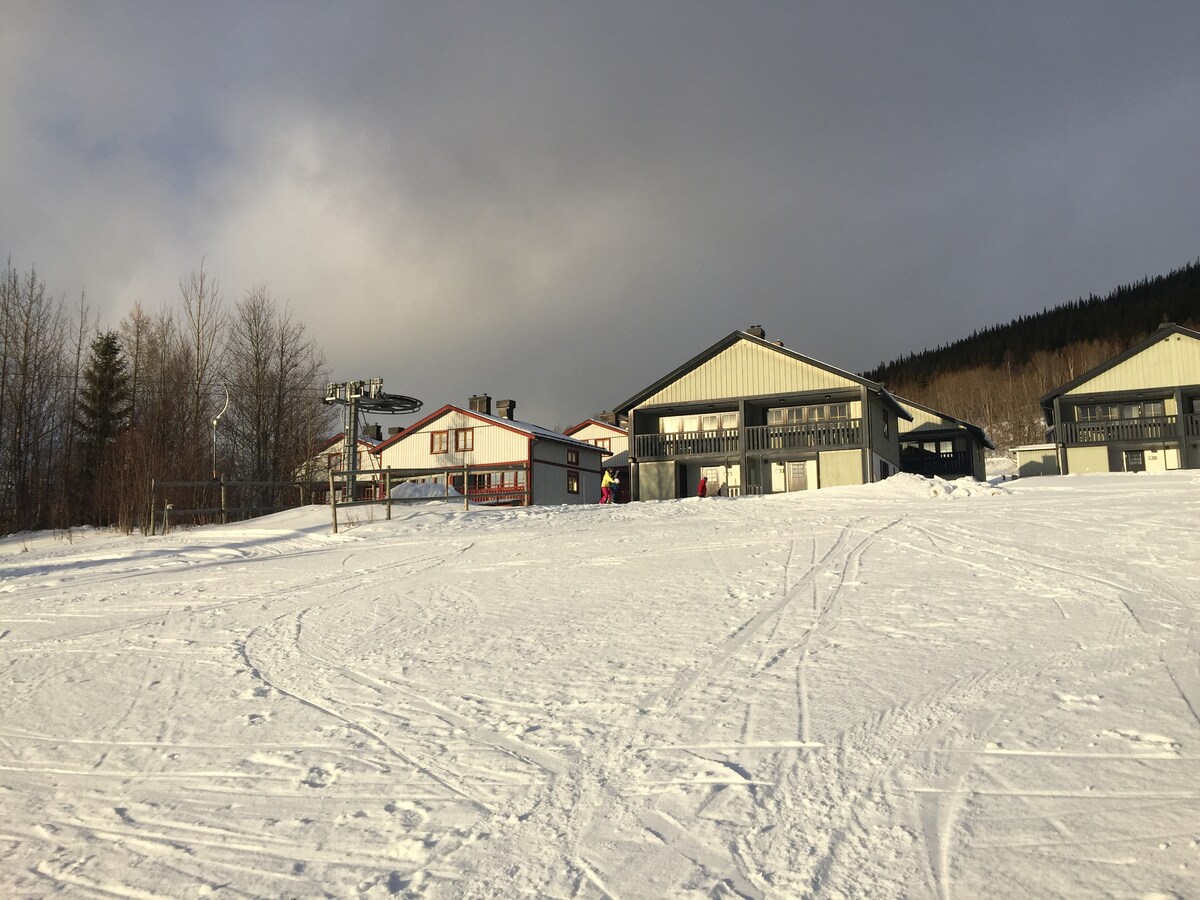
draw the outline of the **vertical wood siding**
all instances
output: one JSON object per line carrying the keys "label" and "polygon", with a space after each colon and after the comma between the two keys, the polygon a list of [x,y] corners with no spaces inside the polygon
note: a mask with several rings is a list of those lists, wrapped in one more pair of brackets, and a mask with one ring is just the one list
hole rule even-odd
{"label": "vertical wood siding", "polygon": [[1200,384],[1200,341],[1185,335],[1174,334],[1154,344],[1127,360],[1085,382],[1069,391],[1070,396],[1106,391],[1168,388],[1183,385]]}
{"label": "vertical wood siding", "polygon": [[857,382],[796,359],[786,354],[743,340],[734,344],[645,400],[640,406],[707,400],[721,400],[781,393],[828,390],[861,387]]}

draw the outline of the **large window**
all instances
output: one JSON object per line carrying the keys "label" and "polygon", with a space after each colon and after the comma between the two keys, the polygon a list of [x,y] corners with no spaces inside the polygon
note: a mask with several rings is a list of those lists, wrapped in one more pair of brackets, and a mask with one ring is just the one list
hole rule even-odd
{"label": "large window", "polygon": [[474,428],[464,428],[455,430],[455,452],[473,451],[473,438]]}
{"label": "large window", "polygon": [[578,494],[580,489],[579,484],[579,472],[575,470],[567,470],[567,490],[568,494]]}
{"label": "large window", "polygon": [[444,454],[449,452],[449,442],[448,431],[436,431],[430,433],[430,450],[431,454]]}
{"label": "large window", "polygon": [[734,431],[738,429],[738,412],[722,412],[699,415],[663,417],[660,421],[660,433],[667,434]]}
{"label": "large window", "polygon": [[611,438],[599,438],[591,440],[591,443],[595,446],[604,450],[611,451],[611,446],[612,442]]}
{"label": "large window", "polygon": [[768,414],[768,425],[798,424],[816,422],[844,421],[850,419],[850,403],[832,403],[769,409]]}
{"label": "large window", "polygon": [[1083,404],[1077,407],[1077,422],[1096,422],[1164,417],[1165,407],[1163,400],[1148,400],[1122,403]]}

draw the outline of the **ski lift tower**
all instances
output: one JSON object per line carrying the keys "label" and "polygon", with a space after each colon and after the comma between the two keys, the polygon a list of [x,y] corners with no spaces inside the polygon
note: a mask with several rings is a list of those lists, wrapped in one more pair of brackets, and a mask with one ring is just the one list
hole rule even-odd
{"label": "ski lift tower", "polygon": [[344,438],[343,465],[352,500],[357,479],[358,465],[357,441],[359,432],[358,417],[360,412],[373,412],[377,414],[409,414],[419,411],[424,403],[416,398],[384,392],[382,378],[328,384],[327,393],[323,401],[327,404],[337,403],[343,407],[343,432]]}

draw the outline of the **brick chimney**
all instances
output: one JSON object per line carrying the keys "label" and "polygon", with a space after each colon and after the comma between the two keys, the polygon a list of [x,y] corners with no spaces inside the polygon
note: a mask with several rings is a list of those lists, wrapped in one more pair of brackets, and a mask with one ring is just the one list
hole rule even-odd
{"label": "brick chimney", "polygon": [[469,398],[469,408],[471,411],[478,412],[488,415],[492,415],[492,398],[486,394],[475,395]]}
{"label": "brick chimney", "polygon": [[765,329],[760,325],[752,325],[745,329],[746,333],[751,335],[760,339],[765,339]]}
{"label": "brick chimney", "polygon": [[515,401],[510,399],[507,399],[498,401],[497,406],[497,416],[513,421],[515,408]]}

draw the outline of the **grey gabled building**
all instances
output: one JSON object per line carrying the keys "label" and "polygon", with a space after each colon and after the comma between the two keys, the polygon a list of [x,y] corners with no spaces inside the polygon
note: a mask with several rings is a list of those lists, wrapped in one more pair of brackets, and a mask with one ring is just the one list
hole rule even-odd
{"label": "grey gabled building", "polygon": [[1059,469],[1063,474],[1200,468],[1200,332],[1166,322],[1155,333],[1142,342],[1044,395],[1040,401],[1049,439],[1057,445]]}
{"label": "grey gabled building", "polygon": [[898,420],[912,417],[883,386],[765,339],[764,330],[757,326],[727,336],[616,407],[614,412],[628,418],[632,499],[667,499],[694,495],[700,479],[707,476],[710,494],[769,493],[868,483],[885,478],[900,470],[900,439]]}

